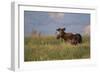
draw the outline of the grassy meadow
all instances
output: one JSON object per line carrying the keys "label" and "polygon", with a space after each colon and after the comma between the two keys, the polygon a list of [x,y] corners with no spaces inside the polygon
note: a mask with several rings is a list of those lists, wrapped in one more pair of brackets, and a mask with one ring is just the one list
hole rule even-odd
{"label": "grassy meadow", "polygon": [[64,60],[79,59],[83,59],[90,58],[90,38],[87,36],[83,36],[83,42],[80,44],[76,45],[72,45],[65,42],[63,42],[65,41],[61,39],[57,40],[55,36],[36,36],[32,37],[24,37],[24,61],[39,61],[54,60]]}

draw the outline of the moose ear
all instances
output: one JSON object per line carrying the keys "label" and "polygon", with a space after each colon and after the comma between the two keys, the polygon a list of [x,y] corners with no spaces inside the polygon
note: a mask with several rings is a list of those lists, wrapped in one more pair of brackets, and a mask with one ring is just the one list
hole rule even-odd
{"label": "moose ear", "polygon": [[60,28],[57,28],[59,29],[57,29],[55,30],[60,31]]}
{"label": "moose ear", "polygon": [[67,28],[63,28],[64,32],[66,29]]}

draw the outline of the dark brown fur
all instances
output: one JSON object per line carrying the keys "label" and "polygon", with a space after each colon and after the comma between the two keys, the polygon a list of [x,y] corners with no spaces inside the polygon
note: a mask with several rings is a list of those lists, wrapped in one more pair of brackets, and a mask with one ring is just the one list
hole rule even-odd
{"label": "dark brown fur", "polygon": [[56,30],[60,33],[57,35],[57,39],[62,38],[60,39],[64,39],[64,41],[70,43],[74,45],[78,44],[82,42],[82,38],[80,34],[67,33],[65,32],[65,28],[59,28]]}

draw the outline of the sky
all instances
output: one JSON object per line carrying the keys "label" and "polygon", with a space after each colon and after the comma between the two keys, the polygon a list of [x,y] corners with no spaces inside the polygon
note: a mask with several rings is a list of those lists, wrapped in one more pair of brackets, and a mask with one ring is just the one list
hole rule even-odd
{"label": "sky", "polygon": [[56,29],[59,28],[65,27],[66,29],[65,33],[66,32],[77,33],[83,34],[85,31],[86,33],[90,31],[87,31],[87,27],[91,26],[90,25],[90,14],[76,13],[69,13],[65,12],[67,13],[54,12],[50,12],[36,11],[24,11],[24,32],[25,36],[30,36],[34,30],[38,32],[41,32],[41,34],[46,35],[54,35],[56,33]]}

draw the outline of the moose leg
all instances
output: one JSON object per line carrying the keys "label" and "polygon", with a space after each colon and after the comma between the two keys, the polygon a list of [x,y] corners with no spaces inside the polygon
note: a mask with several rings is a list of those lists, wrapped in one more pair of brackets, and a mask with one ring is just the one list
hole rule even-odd
{"label": "moose leg", "polygon": [[77,45],[78,43],[77,37],[75,36],[74,35],[71,41],[72,46],[73,45]]}

